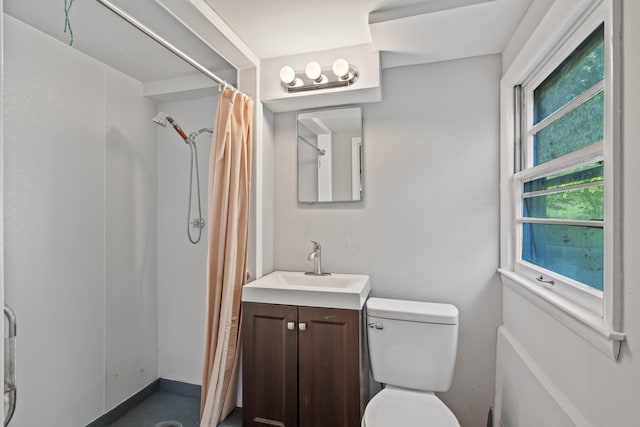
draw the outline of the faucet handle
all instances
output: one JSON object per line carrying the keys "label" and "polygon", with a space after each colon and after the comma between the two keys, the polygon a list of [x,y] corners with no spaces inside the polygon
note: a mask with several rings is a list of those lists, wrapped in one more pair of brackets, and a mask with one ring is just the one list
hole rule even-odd
{"label": "faucet handle", "polygon": [[314,246],[313,250],[316,251],[321,251],[321,246],[319,242],[312,240],[310,241]]}

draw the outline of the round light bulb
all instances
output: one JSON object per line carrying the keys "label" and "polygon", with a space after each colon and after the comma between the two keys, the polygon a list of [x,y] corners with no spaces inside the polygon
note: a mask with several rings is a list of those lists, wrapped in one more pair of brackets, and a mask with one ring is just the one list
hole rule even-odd
{"label": "round light bulb", "polygon": [[341,79],[345,79],[348,78],[349,74],[349,63],[344,59],[340,58],[335,61],[333,65],[333,71],[335,75]]}
{"label": "round light bulb", "polygon": [[283,66],[280,70],[280,78],[282,82],[288,85],[290,85],[294,83],[296,78],[295,74],[295,70],[292,67],[288,66]]}
{"label": "round light bulb", "polygon": [[311,62],[306,65],[305,72],[308,78],[314,81],[317,81],[321,76],[322,71],[321,68],[320,64],[316,62]]}

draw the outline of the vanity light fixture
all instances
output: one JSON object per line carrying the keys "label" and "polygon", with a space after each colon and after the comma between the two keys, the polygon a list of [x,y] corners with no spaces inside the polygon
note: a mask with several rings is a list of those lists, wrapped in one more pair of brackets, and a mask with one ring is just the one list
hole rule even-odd
{"label": "vanity light fixture", "polygon": [[309,62],[306,66],[304,72],[295,70],[290,66],[283,66],[280,71],[281,86],[286,92],[291,93],[312,90],[345,87],[353,84],[358,80],[359,73],[356,67],[349,64],[347,60],[340,58],[335,61],[332,67],[322,68],[318,62]]}

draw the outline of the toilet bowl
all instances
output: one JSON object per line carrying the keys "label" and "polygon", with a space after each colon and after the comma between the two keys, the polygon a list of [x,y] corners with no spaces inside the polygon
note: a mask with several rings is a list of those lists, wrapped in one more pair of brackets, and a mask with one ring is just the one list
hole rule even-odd
{"label": "toilet bowl", "polygon": [[376,298],[370,298],[367,303],[367,326],[372,377],[377,381],[386,384],[385,388],[372,398],[365,409],[361,427],[460,427],[455,415],[434,393],[449,390],[452,380],[457,349],[458,325],[458,310],[454,305]]}

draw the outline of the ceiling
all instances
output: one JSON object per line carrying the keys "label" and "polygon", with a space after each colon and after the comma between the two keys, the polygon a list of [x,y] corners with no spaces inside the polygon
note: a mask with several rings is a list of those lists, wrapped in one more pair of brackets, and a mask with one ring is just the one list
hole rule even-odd
{"label": "ceiling", "polygon": [[357,107],[355,108],[348,108],[324,110],[307,113],[299,114],[297,120],[304,123],[309,129],[313,130],[317,134],[327,133],[322,131],[314,130],[314,125],[309,125],[310,122],[320,123],[321,129],[336,133],[360,133],[362,124],[361,109]]}
{"label": "ceiling", "polygon": [[[142,82],[157,81],[200,74],[190,66],[113,13],[95,0],[74,1],[70,10],[69,17],[74,37],[73,47],[102,62]],[[157,0],[112,0],[112,2],[156,32],[211,71],[228,75],[233,68],[192,33],[162,8]],[[53,37],[67,44],[70,40],[69,33],[63,32],[65,23],[64,0],[4,0],[4,12]]]}
{"label": "ceiling", "polygon": [[[385,68],[402,65],[431,62],[502,52],[513,32],[532,0],[328,0],[312,2],[301,0],[205,0],[215,11],[261,59],[298,54],[369,43],[382,52],[382,63]],[[192,68],[94,0],[75,1],[69,13],[75,48],[143,82],[165,80],[197,74]],[[216,74],[229,75],[233,68],[165,10],[161,0],[110,0]],[[4,12],[68,44],[70,35],[64,32],[64,0],[4,0]]]}
{"label": "ceiling", "polygon": [[502,52],[532,0],[327,0],[314,2],[295,0],[205,0],[215,11],[244,41],[261,59],[298,54],[369,43],[382,52],[383,67],[430,62]]}

